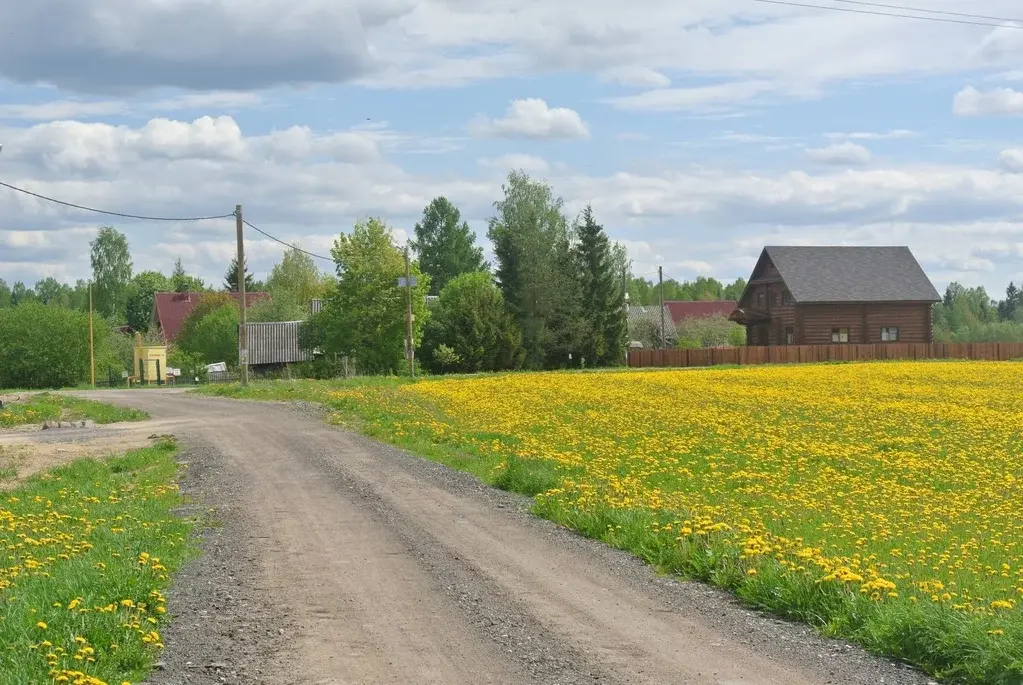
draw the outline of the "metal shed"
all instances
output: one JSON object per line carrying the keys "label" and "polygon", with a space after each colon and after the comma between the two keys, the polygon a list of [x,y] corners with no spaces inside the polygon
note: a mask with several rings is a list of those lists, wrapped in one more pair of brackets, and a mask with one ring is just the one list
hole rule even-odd
{"label": "metal shed", "polygon": [[299,343],[299,331],[303,321],[247,323],[249,366],[290,363],[312,360],[312,352],[301,350]]}

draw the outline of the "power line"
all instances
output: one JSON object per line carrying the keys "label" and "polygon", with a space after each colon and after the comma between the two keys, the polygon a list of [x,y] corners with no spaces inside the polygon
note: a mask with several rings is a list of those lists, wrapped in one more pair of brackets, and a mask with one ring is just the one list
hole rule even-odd
{"label": "power line", "polygon": [[872,2],[867,2],[863,0],[831,0],[838,3],[864,6],[898,10],[967,18],[972,19],[979,19],[1003,22],[1010,22],[1023,23],[1023,19],[1001,17],[969,13],[955,12],[898,5],[894,5]]}
{"label": "power line", "polygon": [[171,222],[189,222],[231,218],[235,213],[213,216],[191,217],[166,217],[148,216],[103,210],[64,201],[43,195],[5,183],[0,180],[0,186],[49,202],[68,207],[85,211],[106,215],[141,220]]}
{"label": "power line", "polygon": [[844,7],[837,7],[781,0],[752,0],[756,2],[777,5],[843,12],[886,17],[918,20],[945,23],[992,27],[997,28],[1023,29],[1021,25],[991,23],[961,19],[923,16],[907,14],[890,13]]}
{"label": "power line", "polygon": [[334,262],[333,258],[313,253],[286,242],[270,234],[255,226],[245,219],[243,223],[250,228],[267,237],[274,241],[312,257],[327,261]]}

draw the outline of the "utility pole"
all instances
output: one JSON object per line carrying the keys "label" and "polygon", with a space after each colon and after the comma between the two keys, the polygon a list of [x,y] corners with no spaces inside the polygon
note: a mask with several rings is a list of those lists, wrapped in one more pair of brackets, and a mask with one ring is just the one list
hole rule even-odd
{"label": "utility pole", "polygon": [[406,346],[410,378],[415,378],[414,365],[413,324],[412,301],[412,281],[410,267],[410,259],[409,246],[406,244],[405,253],[405,282],[407,297],[407,308],[406,313],[407,333]]}
{"label": "utility pole", "polygon": [[628,367],[629,346],[631,342],[629,334],[629,326],[628,275],[628,266],[623,264],[622,271],[622,306],[623,308],[622,315],[625,325],[626,334],[625,339],[624,364]]}
{"label": "utility pole", "polygon": [[235,209],[237,241],[237,274],[239,298],[239,353],[240,375],[242,386],[248,386],[248,347],[246,319],[246,292],[242,205],[238,204]]}
{"label": "utility pole", "polygon": [[93,388],[95,387],[94,344],[93,319],[93,308],[92,283],[90,280],[88,289],[89,297],[89,340],[90,362],[90,383]]}
{"label": "utility pole", "polygon": [[661,343],[661,349],[666,348],[665,321],[663,287],[663,267],[659,266],[658,270],[659,282],[660,321]]}

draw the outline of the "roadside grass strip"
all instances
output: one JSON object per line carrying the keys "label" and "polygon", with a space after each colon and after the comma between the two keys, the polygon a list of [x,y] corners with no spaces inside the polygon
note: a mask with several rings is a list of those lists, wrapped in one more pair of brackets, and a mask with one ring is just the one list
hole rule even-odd
{"label": "roadside grass strip", "polygon": [[48,420],[75,421],[89,419],[99,424],[144,420],[150,418],[146,412],[135,409],[124,408],[100,402],[70,396],[47,393],[42,393],[29,396],[26,402],[7,402],[0,411],[0,428],[7,428],[20,425],[41,423]]}
{"label": "roadside grass strip", "polygon": [[810,624],[825,635],[850,639],[872,651],[914,664],[947,682],[1016,685],[1023,681],[1023,425],[1022,363],[914,361],[820,366],[813,365],[627,372],[524,373],[403,382],[284,382],[214,389],[215,394],[266,399],[304,399],[333,408],[336,419],[369,435],[474,474],[492,485],[534,497],[534,513],[639,556],[662,572],[703,580],[731,590],[752,606]]}
{"label": "roadside grass strip", "polygon": [[191,522],[172,513],[184,501],[174,480],[178,470],[175,442],[168,440],[105,461],[83,460],[34,477],[15,490],[0,494],[0,631],[0,685],[67,683],[74,685],[131,685],[143,681],[163,646],[160,631],[168,617],[165,594],[172,573],[194,552],[190,542]]}

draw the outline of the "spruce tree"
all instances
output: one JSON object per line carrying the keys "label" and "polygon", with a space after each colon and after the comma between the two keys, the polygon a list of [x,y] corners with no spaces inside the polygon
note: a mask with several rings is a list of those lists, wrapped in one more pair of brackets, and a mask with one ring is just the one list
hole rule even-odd
{"label": "spruce tree", "polygon": [[589,366],[607,366],[617,364],[623,357],[627,334],[627,322],[624,310],[622,273],[616,273],[617,266],[610,241],[603,227],[595,221],[591,206],[587,205],[576,224],[576,238],[575,251],[582,302],[581,308],[584,327],[582,352]]}
{"label": "spruce tree", "polygon": [[[238,283],[238,266],[237,257],[231,259],[231,263],[225,275],[224,288],[230,292],[235,292],[239,290]],[[252,276],[247,267],[247,259],[243,263],[243,267],[246,289],[247,293],[254,291],[254,281]]]}
{"label": "spruce tree", "polygon": [[459,211],[446,197],[436,197],[424,210],[422,219],[414,225],[415,237],[411,247],[416,251],[421,269],[431,277],[431,294],[437,295],[449,281],[462,274],[486,270],[487,266],[483,259],[483,250],[475,244],[476,235],[462,219]]}

